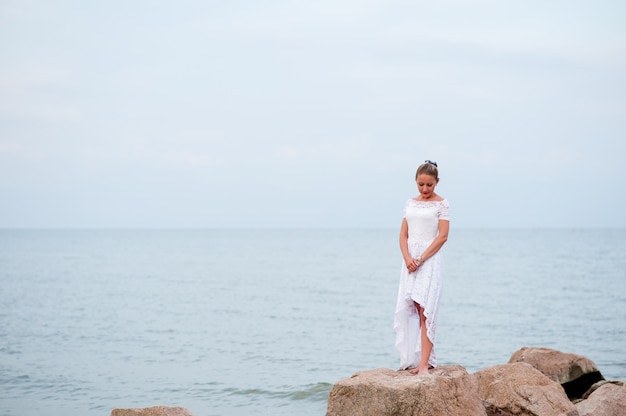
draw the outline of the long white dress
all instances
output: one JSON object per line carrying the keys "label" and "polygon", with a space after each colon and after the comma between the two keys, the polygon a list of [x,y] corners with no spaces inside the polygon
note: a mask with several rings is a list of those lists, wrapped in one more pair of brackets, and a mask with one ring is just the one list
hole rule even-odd
{"label": "long white dress", "polygon": [[[419,304],[424,310],[426,321],[427,335],[433,346],[429,359],[429,365],[436,367],[437,363],[435,351],[435,338],[437,326],[437,316],[440,296],[443,280],[443,255],[441,250],[425,261],[414,273],[409,273],[403,260],[397,302],[394,319],[394,329],[396,333],[396,347],[399,351],[401,360],[400,369],[405,369],[418,367],[421,359],[421,352],[420,321],[415,303]],[[431,244],[438,234],[438,228],[439,220],[449,220],[449,204],[447,200],[437,201],[418,201],[410,199],[405,203],[404,216],[408,225],[408,249],[411,257],[416,258]]]}

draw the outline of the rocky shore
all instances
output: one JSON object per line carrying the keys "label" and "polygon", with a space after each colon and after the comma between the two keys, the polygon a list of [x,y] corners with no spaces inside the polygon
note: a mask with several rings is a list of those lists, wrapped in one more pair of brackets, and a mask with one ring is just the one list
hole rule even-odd
{"label": "rocky shore", "polygon": [[470,374],[461,365],[439,366],[426,376],[415,376],[406,371],[395,371],[388,369],[377,369],[358,372],[349,378],[338,381],[330,391],[326,416],[333,416],[486,416],[516,416],[520,415],[545,416],[626,416],[626,389],[623,381],[606,381],[594,363],[586,357],[545,348],[525,348],[515,351],[507,364],[498,365]]}
{"label": "rocky shore", "polygon": [[[586,357],[545,348],[525,348],[515,351],[507,364],[498,365],[470,374],[460,365],[439,366],[426,376],[415,376],[406,371],[397,371],[383,368],[358,372],[349,378],[338,381],[330,391],[326,416],[626,416],[626,388],[623,381],[606,381],[592,360]],[[184,407],[155,406],[147,408],[127,409],[113,409],[111,416],[194,416]]]}

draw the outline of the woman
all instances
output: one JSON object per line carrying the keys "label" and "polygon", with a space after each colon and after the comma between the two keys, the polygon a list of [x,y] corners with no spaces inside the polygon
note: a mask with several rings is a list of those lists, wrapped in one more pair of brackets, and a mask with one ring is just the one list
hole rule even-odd
{"label": "woman", "polygon": [[417,168],[416,181],[420,196],[409,199],[406,203],[400,233],[400,247],[404,261],[401,273],[394,323],[396,334],[396,345],[401,357],[401,370],[410,369],[411,374],[426,375],[430,368],[436,367],[437,363],[433,345],[435,340],[438,305],[442,283],[443,259],[440,250],[448,238],[449,226],[449,202],[435,192],[439,180],[437,163],[428,160]]}

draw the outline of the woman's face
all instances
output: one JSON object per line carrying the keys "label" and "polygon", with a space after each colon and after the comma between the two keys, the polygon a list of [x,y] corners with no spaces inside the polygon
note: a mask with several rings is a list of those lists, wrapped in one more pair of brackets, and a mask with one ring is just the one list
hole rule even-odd
{"label": "woman's face", "polygon": [[423,199],[429,199],[434,194],[435,188],[438,182],[432,175],[426,174],[421,174],[417,176],[416,182],[418,189]]}

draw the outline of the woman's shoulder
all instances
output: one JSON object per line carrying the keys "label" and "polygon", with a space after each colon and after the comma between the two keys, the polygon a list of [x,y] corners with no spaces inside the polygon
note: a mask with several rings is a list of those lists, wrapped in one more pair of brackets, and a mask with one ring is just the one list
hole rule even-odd
{"label": "woman's shoulder", "polygon": [[406,202],[406,204],[419,203],[433,203],[438,204],[449,205],[449,203],[447,199],[441,196],[437,195],[437,197],[432,199],[426,200],[420,199],[420,197],[418,196],[409,198]]}

